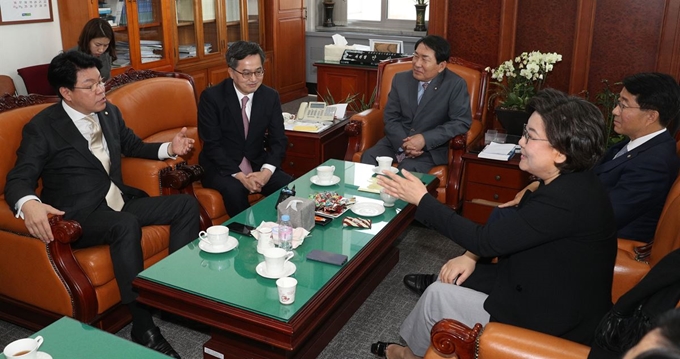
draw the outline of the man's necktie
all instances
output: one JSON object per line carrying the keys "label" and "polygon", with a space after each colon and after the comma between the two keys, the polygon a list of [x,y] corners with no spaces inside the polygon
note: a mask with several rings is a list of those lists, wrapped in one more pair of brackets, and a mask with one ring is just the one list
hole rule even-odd
{"label": "man's necktie", "polygon": [[[247,138],[249,127],[249,120],[246,111],[246,105],[249,99],[246,95],[242,99],[242,109],[241,113],[243,122],[244,130],[245,137]],[[248,159],[244,156],[239,166],[242,172],[247,175],[253,172],[251,165]]]}
{"label": "man's necktie", "polygon": [[[90,147],[92,154],[96,156],[102,164],[108,174],[110,171],[110,166],[111,162],[108,154],[105,150],[103,144],[101,127],[95,119],[93,115],[89,115],[84,118],[89,121],[92,129]],[[105,198],[109,207],[119,212],[123,207],[125,203],[118,187],[110,180],[110,188]]]}
{"label": "man's necktie", "polygon": [[623,155],[628,152],[627,145],[625,145],[617,152],[613,158],[614,159],[615,159]]}
{"label": "man's necktie", "polygon": [[424,82],[426,83],[422,83],[422,90],[419,89],[418,94],[418,104],[419,104],[424,93],[426,89],[429,84],[430,83]]}

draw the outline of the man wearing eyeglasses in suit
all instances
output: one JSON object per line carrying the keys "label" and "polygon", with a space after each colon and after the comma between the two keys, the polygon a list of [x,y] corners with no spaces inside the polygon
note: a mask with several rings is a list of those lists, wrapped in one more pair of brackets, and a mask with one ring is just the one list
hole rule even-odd
{"label": "man wearing eyeglasses in suit", "polygon": [[[15,166],[8,174],[4,195],[17,217],[21,217],[30,233],[47,244],[54,240],[48,221],[48,215],[63,215],[65,219],[77,220],[82,228],[82,236],[71,245],[75,248],[85,248],[105,244],[109,245],[114,274],[120,291],[121,301],[131,312],[133,325],[131,335],[133,341],[175,358],[180,357],[162,335],[159,328],[154,324],[150,310],[136,301],[138,295],[132,286],[132,281],[143,268],[142,237],[142,225],[170,225],[169,252],[174,252],[193,240],[199,230],[199,207],[195,199],[188,195],[180,195],[149,197],[145,192],[122,183],[121,156],[161,160],[188,153],[193,147],[193,139],[187,137],[185,127],[169,143],[145,143],[126,126],[121,113],[117,107],[107,102],[99,69],[102,65],[100,60],[90,55],[75,51],[58,54],[51,62],[48,69],[48,81],[59,95],[61,101],[43,110],[24,126]],[[42,193],[35,193],[39,178],[43,183]]]}
{"label": "man wearing eyeglasses in suit", "polygon": [[206,187],[215,189],[221,193],[227,213],[232,217],[249,207],[248,195],[253,193],[272,194],[292,181],[292,177],[280,169],[288,141],[285,132],[279,95],[277,91],[263,84],[265,53],[256,42],[238,41],[229,46],[226,57],[230,77],[215,86],[208,88],[202,93],[198,107],[198,133],[203,142],[203,148],[199,156],[199,162],[205,171],[202,184]]}

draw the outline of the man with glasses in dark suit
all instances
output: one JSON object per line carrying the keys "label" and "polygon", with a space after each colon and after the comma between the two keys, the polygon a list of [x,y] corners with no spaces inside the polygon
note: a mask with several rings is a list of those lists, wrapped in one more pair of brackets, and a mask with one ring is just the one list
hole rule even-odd
{"label": "man with glasses in dark suit", "polygon": [[248,194],[260,193],[268,195],[277,191],[292,181],[292,177],[280,169],[288,141],[285,132],[279,95],[277,91],[263,84],[265,53],[256,42],[238,41],[229,46],[226,57],[230,77],[218,84],[205,90],[201,96],[198,107],[198,132],[204,146],[199,156],[199,162],[205,171],[202,183],[205,187],[212,188],[220,192],[229,216],[233,217],[249,207]]}

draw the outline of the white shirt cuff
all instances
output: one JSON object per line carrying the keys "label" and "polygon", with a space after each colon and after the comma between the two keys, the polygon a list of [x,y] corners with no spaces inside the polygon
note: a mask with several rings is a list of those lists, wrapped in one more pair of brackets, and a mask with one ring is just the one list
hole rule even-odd
{"label": "white shirt cuff", "polygon": [[171,144],[170,142],[166,142],[166,143],[161,144],[158,154],[158,158],[161,160],[169,159],[170,158],[175,159],[177,158],[176,154],[175,156],[169,156],[168,153],[168,148]]}
{"label": "white shirt cuff", "polygon": [[37,196],[33,195],[27,195],[18,200],[15,206],[16,212],[15,218],[19,218],[24,219],[24,215],[21,209],[25,203],[31,200],[36,200],[39,202],[41,202],[39,198]]}

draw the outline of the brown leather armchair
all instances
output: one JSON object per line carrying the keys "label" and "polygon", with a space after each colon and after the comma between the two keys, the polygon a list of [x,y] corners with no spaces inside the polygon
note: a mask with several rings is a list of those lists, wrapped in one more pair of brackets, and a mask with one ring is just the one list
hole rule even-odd
{"label": "brown leather armchair", "polygon": [[[499,323],[489,323],[483,329],[480,323],[470,328],[453,319],[445,319],[435,324],[431,331],[431,345],[424,357],[428,359],[449,358],[456,354],[460,359],[477,358],[542,358],[559,359],[566,358],[585,359],[591,349],[586,346],[550,335]],[[619,248],[614,271],[614,281],[612,291],[612,298],[615,302],[621,295],[629,290],[657,263],[667,254],[680,247],[680,178],[678,178],[668,194],[664,208],[658,223],[654,241],[648,262],[636,261],[634,254]]]}
{"label": "brown leather armchair", "polygon": [[[166,184],[166,193],[188,193],[194,195],[201,205],[201,227],[205,229],[210,226],[224,223],[229,217],[224,206],[222,198],[218,191],[203,187],[200,181],[203,172],[198,162],[198,156],[202,148],[202,143],[198,137],[197,122],[197,105],[198,99],[192,76],[181,73],[145,70],[139,71],[132,69],[107,81],[107,99],[119,108],[125,119],[127,126],[146,142],[164,142],[171,141],[175,134],[183,127],[187,127],[187,135],[195,140],[193,152],[173,160],[165,161],[172,167],[179,170],[171,179],[175,182]],[[257,194],[248,196],[251,203],[259,201],[264,196]],[[125,182],[135,186],[134,178],[124,178]]]}
{"label": "brown leather armchair", "polygon": [[[482,65],[476,64],[457,57],[451,57],[448,61],[448,69],[456,73],[466,81],[471,103],[472,122],[467,134],[455,136],[449,143],[449,164],[432,167],[429,173],[438,177],[440,182],[436,196],[439,201],[448,205],[455,210],[460,210],[462,195],[460,189],[462,174],[462,155],[466,152],[466,147],[480,139],[486,127],[484,120],[486,116],[487,87],[490,75]],[[371,147],[384,136],[383,113],[394,75],[399,72],[410,70],[412,66],[411,58],[403,58],[381,62],[378,68],[376,99],[372,108],[352,116],[345,130],[350,140],[344,160],[359,162],[363,151]]]}
{"label": "brown leather armchair", "polygon": [[[4,197],[4,188],[7,174],[16,163],[16,153],[22,137],[22,130],[27,121],[59,98],[31,95],[0,98],[0,150],[0,318],[34,330],[39,329],[65,315],[108,331],[117,331],[129,322],[129,314],[124,306],[119,305],[120,297],[112,266],[108,246],[104,245],[72,251],[70,243],[78,239],[81,233],[80,225],[74,221],[65,221],[58,217],[51,218],[52,228],[56,240],[47,245],[30,235],[22,220],[15,217]],[[123,176],[127,183],[143,189],[152,196],[162,194],[162,182],[174,182],[166,176],[172,176],[169,165],[162,161],[123,158]],[[169,226],[147,226],[142,229],[142,244],[145,268],[151,265],[168,255]],[[145,108],[144,117],[149,120],[154,120],[154,108]]]}

